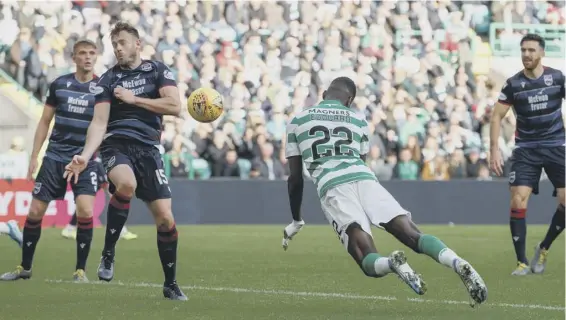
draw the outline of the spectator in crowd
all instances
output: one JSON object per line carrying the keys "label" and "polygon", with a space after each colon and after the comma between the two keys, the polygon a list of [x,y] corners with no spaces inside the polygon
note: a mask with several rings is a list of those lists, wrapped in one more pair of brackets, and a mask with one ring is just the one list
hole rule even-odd
{"label": "spectator in crowd", "polygon": [[422,180],[435,181],[441,181],[450,179],[449,168],[449,164],[445,162],[445,158],[443,155],[439,154],[432,159],[425,162],[421,174]]}
{"label": "spectator in crowd", "polygon": [[[211,124],[198,124],[185,113],[180,118],[164,117],[163,141],[166,160],[172,165],[171,174],[184,176],[183,171],[192,172],[199,178],[230,176],[258,176],[266,178],[285,178],[285,160],[280,156],[285,145],[285,124],[296,112],[321,100],[322,92],[330,80],[338,76],[355,78],[359,90],[352,109],[368,118],[373,158],[367,161],[381,178],[416,180],[421,174],[431,179],[477,178],[488,154],[489,138],[489,114],[498,94],[498,86],[472,73],[471,62],[475,45],[473,32],[486,36],[491,21],[558,24],[565,21],[559,1],[518,2],[514,1],[354,1],[145,1],[36,1],[4,2],[0,5],[1,25],[11,32],[0,34],[0,56],[4,57],[4,69],[39,99],[44,97],[47,84],[60,74],[72,71],[71,48],[77,40],[84,37],[96,42],[101,50],[95,70],[99,75],[116,63],[108,33],[117,21],[124,20],[138,27],[143,42],[142,53],[144,58],[160,59],[169,66],[177,79],[183,100],[198,87],[213,87],[225,97],[225,116]],[[504,122],[501,137],[504,157],[508,158],[513,145],[514,116],[510,115]],[[499,35],[506,44],[515,46],[518,33]]]}
{"label": "spectator in crowd", "polygon": [[382,181],[391,180],[393,175],[394,164],[386,162],[385,158],[381,156],[381,149],[377,145],[373,145],[370,149],[369,155],[368,155],[366,160],[367,164],[375,174],[378,180]]}
{"label": "spectator in crowd", "polygon": [[285,176],[285,172],[283,167],[281,163],[278,159],[274,157],[274,149],[273,144],[268,142],[264,142],[259,145],[260,152],[260,156],[254,160],[251,171],[250,176],[254,178],[259,178],[273,180],[277,179],[281,179]]}
{"label": "spectator in crowd", "polygon": [[173,155],[170,160],[171,164],[171,168],[170,175],[171,177],[176,178],[187,177],[187,171],[184,163],[180,161],[179,155]]}
{"label": "spectator in crowd", "polygon": [[237,162],[237,154],[235,150],[229,150],[226,154],[220,176],[225,177],[238,177],[238,179],[241,175],[241,172],[239,164]]}
{"label": "spectator in crowd", "polygon": [[419,166],[412,158],[411,150],[406,148],[400,152],[400,159],[395,169],[395,176],[402,180],[417,180],[419,177]]}

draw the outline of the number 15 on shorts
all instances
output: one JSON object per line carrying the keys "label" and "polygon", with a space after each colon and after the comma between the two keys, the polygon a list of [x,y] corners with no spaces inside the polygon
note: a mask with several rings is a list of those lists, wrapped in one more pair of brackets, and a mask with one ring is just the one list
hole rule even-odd
{"label": "number 15 on shorts", "polygon": [[168,184],[168,180],[166,175],[163,169],[158,169],[156,170],[155,171],[156,177],[160,185],[167,184]]}

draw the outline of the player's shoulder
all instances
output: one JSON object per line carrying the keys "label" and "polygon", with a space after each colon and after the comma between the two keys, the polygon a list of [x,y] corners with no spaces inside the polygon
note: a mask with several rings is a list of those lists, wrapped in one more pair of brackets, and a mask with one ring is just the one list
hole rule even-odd
{"label": "player's shoulder", "polygon": [[119,73],[119,66],[117,65],[115,65],[109,68],[99,76],[96,76],[96,81],[99,82],[105,80],[105,81],[112,80],[112,77]]}
{"label": "player's shoulder", "polygon": [[547,74],[558,74],[563,75],[563,72],[561,70],[553,68],[548,66],[544,66],[544,73]]}
{"label": "player's shoulder", "polygon": [[71,82],[75,82],[75,80],[74,73],[68,73],[60,76],[59,76],[52,81],[52,85],[56,87],[58,86],[62,86],[66,83],[70,81]]}
{"label": "player's shoulder", "polygon": [[142,60],[140,67],[139,67],[141,71],[147,72],[154,71],[166,70],[170,69],[162,62],[157,60]]}
{"label": "player's shoulder", "polygon": [[557,79],[562,79],[565,77],[563,72],[561,70],[546,66],[544,66],[544,71],[543,75],[554,77],[559,78]]}
{"label": "player's shoulder", "polygon": [[524,76],[523,70],[522,70],[511,76],[512,77],[507,78],[506,84],[508,85],[512,85],[516,82],[521,80],[525,77]]}
{"label": "player's shoulder", "polygon": [[302,110],[298,112],[297,112],[289,119],[288,124],[291,125],[299,125],[303,124],[310,119],[309,114],[310,114],[309,110],[310,110],[316,107],[317,106],[309,106],[311,107],[306,107]]}

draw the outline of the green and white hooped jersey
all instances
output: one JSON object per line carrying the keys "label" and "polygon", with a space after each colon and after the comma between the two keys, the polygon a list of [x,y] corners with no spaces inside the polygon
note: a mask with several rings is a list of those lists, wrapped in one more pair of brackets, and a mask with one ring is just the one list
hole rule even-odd
{"label": "green and white hooped jersey", "polygon": [[306,169],[317,186],[318,194],[322,198],[329,189],[339,185],[362,180],[377,180],[374,173],[366,165],[359,156],[369,153],[369,134],[368,125],[364,117],[355,113],[337,101],[325,100],[318,105],[304,110],[293,117],[287,126],[286,157],[302,156]]}

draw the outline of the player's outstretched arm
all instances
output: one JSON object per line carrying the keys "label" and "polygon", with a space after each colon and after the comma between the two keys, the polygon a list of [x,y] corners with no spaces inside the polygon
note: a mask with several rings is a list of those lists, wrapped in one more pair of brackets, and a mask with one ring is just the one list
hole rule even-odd
{"label": "player's outstretched arm", "polygon": [[503,160],[501,156],[499,146],[498,144],[500,135],[501,127],[501,122],[509,110],[511,106],[500,102],[497,102],[492,113],[490,124],[490,164],[491,168],[499,177],[503,172]]}
{"label": "player's outstretched arm", "polygon": [[46,104],[44,108],[40,119],[37,125],[34,137],[32,153],[30,159],[30,161],[27,178],[31,180],[34,172],[37,168],[37,160],[40,151],[47,137],[48,132],[49,128],[51,122],[54,117],[56,109],[52,105]]}
{"label": "player's outstretched arm", "polygon": [[287,250],[289,242],[302,228],[305,224],[301,216],[301,207],[302,203],[304,182],[303,173],[303,159],[299,147],[296,133],[297,125],[292,118],[286,128],[287,135],[285,142],[285,154],[288,161],[290,174],[287,181],[288,187],[288,194],[293,221],[283,229],[283,235],[282,246],[284,250]]}
{"label": "player's outstretched arm", "polygon": [[288,158],[288,162],[290,171],[290,174],[287,181],[288,187],[288,193],[290,205],[292,216],[294,221],[302,221],[301,212],[300,212],[302,203],[304,184],[304,180],[302,172],[302,156],[293,156]]}
{"label": "player's outstretched arm", "polygon": [[93,118],[88,128],[85,145],[81,155],[75,155],[70,163],[65,168],[65,172],[62,176],[69,182],[74,181],[75,185],[78,181],[79,174],[87,167],[88,163],[102,142],[107,126],[110,110],[110,102],[100,102],[95,105]]}
{"label": "player's outstretched arm", "polygon": [[282,244],[284,250],[287,250],[289,242],[302,228],[304,226],[304,222],[302,219],[300,209],[301,209],[303,193],[304,180],[302,172],[302,157],[300,156],[294,156],[288,157],[288,162],[290,170],[290,174],[287,181],[288,185],[288,191],[289,199],[293,220],[289,225],[284,228]]}
{"label": "player's outstretched arm", "polygon": [[98,149],[103,139],[106,132],[109,117],[110,109],[110,102],[100,102],[95,105],[93,118],[88,128],[85,145],[83,151],[81,155],[84,159],[91,159],[94,154]]}
{"label": "player's outstretched arm", "polygon": [[150,111],[160,114],[164,115],[168,115],[179,116],[181,109],[181,103],[178,88],[175,86],[168,86],[160,89],[159,92],[161,98],[153,99],[143,98],[139,97],[135,97],[134,104]]}

